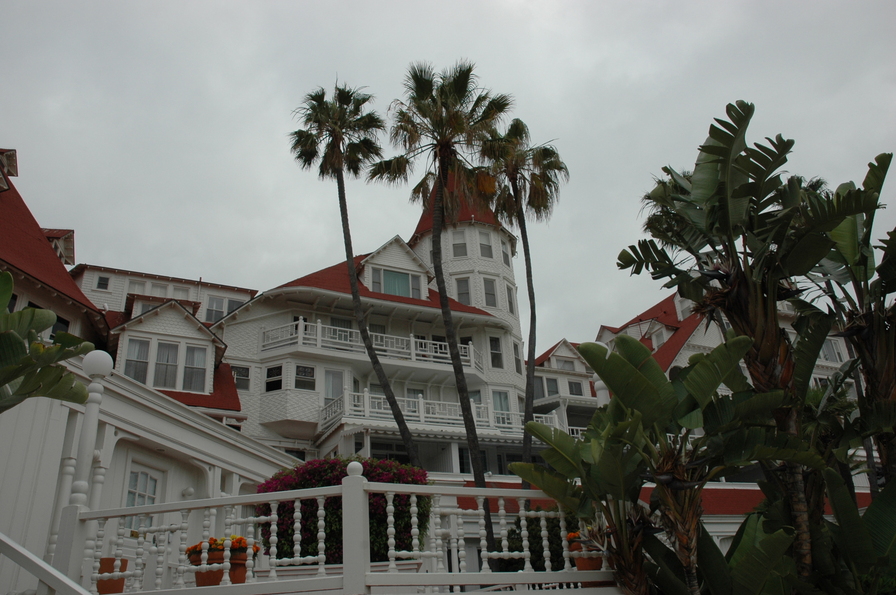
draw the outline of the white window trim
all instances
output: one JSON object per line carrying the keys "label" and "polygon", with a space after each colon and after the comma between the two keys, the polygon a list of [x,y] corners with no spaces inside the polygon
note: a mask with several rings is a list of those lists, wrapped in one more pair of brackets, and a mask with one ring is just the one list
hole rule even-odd
{"label": "white window trim", "polygon": [[[214,346],[209,343],[201,343],[194,340],[185,340],[170,336],[162,336],[131,333],[127,333],[120,342],[119,349],[119,355],[120,365],[115,368],[123,377],[127,358],[127,347],[130,339],[149,341],[149,358],[147,364],[147,376],[145,385],[155,390],[164,390],[182,392],[187,392],[195,394],[209,394],[209,371],[214,362]],[[200,392],[182,389],[186,359],[186,352],[188,347],[198,347],[206,350],[205,376],[204,389]],[[155,375],[159,343],[176,344],[178,347],[177,368],[174,387],[155,387]],[[135,382],[139,381],[128,377]]]}

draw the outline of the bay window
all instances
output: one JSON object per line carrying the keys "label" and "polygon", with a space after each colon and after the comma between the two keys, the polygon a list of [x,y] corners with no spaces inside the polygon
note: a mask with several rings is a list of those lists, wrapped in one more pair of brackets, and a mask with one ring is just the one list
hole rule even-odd
{"label": "bay window", "polygon": [[392,295],[417,299],[422,299],[422,283],[419,275],[385,269],[372,268],[372,291]]}
{"label": "bay window", "polygon": [[146,340],[131,338],[128,342],[124,372],[125,376],[145,384],[147,380],[150,342]]}
{"label": "bay window", "polygon": [[465,239],[465,231],[454,231],[452,235],[453,241],[453,255],[455,258],[467,256],[467,245]]}
{"label": "bay window", "polygon": [[499,337],[489,337],[489,345],[491,360],[491,368],[503,368],[503,356],[502,352],[501,341]]}
{"label": "bay window", "polygon": [[487,232],[479,231],[480,245],[480,255],[484,258],[493,258],[493,253],[490,234]]}
{"label": "bay window", "polygon": [[471,300],[469,279],[465,278],[456,280],[457,290],[457,301],[462,304],[467,305],[471,305]]}
{"label": "bay window", "polygon": [[483,279],[485,299],[485,305],[488,307],[497,307],[496,284],[494,279]]}

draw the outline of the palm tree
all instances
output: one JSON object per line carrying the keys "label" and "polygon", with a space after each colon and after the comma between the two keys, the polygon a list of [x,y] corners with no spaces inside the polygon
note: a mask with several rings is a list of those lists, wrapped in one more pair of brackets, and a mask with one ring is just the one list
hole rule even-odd
{"label": "palm tree", "polygon": [[461,61],[452,67],[436,73],[431,65],[424,63],[412,64],[404,81],[406,99],[393,102],[394,117],[390,134],[392,142],[404,152],[400,156],[377,163],[370,170],[369,179],[394,183],[407,181],[414,161],[421,155],[426,159],[426,173],[412,191],[412,200],[420,200],[433,214],[432,247],[434,271],[439,295],[441,311],[471,458],[471,464],[476,486],[485,488],[485,473],[479,455],[479,442],[450,308],[442,260],[442,231],[447,218],[463,203],[471,204],[489,190],[489,177],[473,165],[484,135],[512,105],[510,97],[502,94],[492,96],[489,92],[478,87],[472,63]]}
{"label": "palm tree", "polygon": [[[780,433],[799,438],[801,412],[813,368],[827,331],[815,335],[813,341],[795,349],[778,319],[778,301],[800,294],[801,290],[796,284],[827,255],[833,243],[826,234],[851,214],[872,212],[877,204],[861,193],[830,197],[804,186],[802,179],[794,175],[784,183],[779,172],[795,142],[779,135],[767,145],[748,146],[745,139],[755,106],[742,101],[727,106],[728,121],[717,119],[700,151],[693,173],[689,178],[668,167],[663,168],[669,179],[660,180],[645,198],[650,211],[663,214],[664,223],[648,218],[648,232],[655,232],[663,247],[653,240],[643,240],[618,255],[618,267],[631,268],[634,275],[648,269],[655,279],[671,278],[666,287],[677,287],[680,294],[696,303],[695,311],[712,318],[723,312],[737,334],[753,337],[754,343],[744,358],[754,386],[759,392],[783,391],[785,402],[772,413]],[[785,482],[795,532],[794,555],[800,576],[807,577],[812,569],[810,528],[802,466],[795,462],[786,463]]]}
{"label": "palm tree", "polygon": [[320,88],[306,95],[303,105],[295,111],[304,127],[290,134],[293,155],[304,170],[319,162],[319,176],[324,179],[336,178],[345,252],[355,317],[362,341],[397,425],[411,464],[419,468],[420,464],[415,443],[372,343],[362,309],[350,229],[344,179],[345,172],[357,178],[364,167],[383,155],[376,136],[385,128],[382,118],[373,111],[365,111],[373,96],[359,90],[336,83],[332,100],[328,100],[324,89]]}
{"label": "palm tree", "polygon": [[[533,420],[536,331],[536,308],[530,248],[526,220],[527,215],[538,221],[548,220],[556,203],[561,181],[567,181],[569,177],[568,169],[553,146],[545,144],[531,147],[529,130],[525,123],[518,119],[513,119],[503,135],[494,128],[489,131],[488,139],[483,143],[481,154],[498,181],[494,210],[497,216],[508,225],[519,227],[523,247],[530,316],[526,371],[526,386],[524,406],[524,424]],[[523,439],[523,462],[531,462],[532,436],[527,431]]]}

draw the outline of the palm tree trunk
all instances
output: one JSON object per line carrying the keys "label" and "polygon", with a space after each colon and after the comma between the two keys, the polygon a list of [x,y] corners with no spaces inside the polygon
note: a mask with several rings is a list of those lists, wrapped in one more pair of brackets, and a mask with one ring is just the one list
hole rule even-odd
{"label": "palm tree trunk", "polygon": [[343,235],[354,313],[362,341],[379,383],[382,387],[386,398],[397,426],[411,465],[417,467],[421,467],[415,442],[406,422],[402,411],[392,390],[391,385],[372,343],[363,313],[354,258],[349,221],[345,188],[343,173],[341,169],[336,174]]}
{"label": "palm tree trunk", "polygon": [[[480,449],[476,425],[456,336],[442,263],[442,244],[441,239],[444,223],[444,210],[443,206],[444,194],[447,184],[447,163],[440,159],[435,195],[432,207],[433,213],[433,226],[432,241],[433,263],[446,338],[456,383],[457,392],[466,434],[475,486],[481,488],[486,488],[485,474],[480,455]],[[491,521],[488,498],[484,502],[488,549],[493,552],[496,548],[493,528]]]}
{"label": "palm tree trunk", "polygon": [[[512,189],[517,207],[517,216],[523,248],[530,315],[529,332],[527,347],[526,374],[526,383],[524,403],[524,414],[523,421],[524,425],[534,419],[534,384],[536,340],[536,313],[535,296],[531,258],[524,208],[516,182],[512,180]],[[532,435],[525,431],[523,435],[522,458],[523,463],[532,463]],[[524,489],[529,487],[527,482],[523,481]]]}

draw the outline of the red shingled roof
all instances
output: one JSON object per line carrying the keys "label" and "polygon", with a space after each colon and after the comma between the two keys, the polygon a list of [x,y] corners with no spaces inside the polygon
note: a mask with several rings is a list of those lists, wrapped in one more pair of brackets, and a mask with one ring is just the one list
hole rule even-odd
{"label": "red shingled roof", "polygon": [[222,362],[216,370],[213,378],[214,388],[212,394],[201,394],[186,392],[166,390],[158,390],[162,393],[185,405],[238,412],[241,411],[241,405],[230,365]]}
{"label": "red shingled roof", "polygon": [[[696,314],[691,314],[683,320],[679,320],[675,304],[675,294],[672,294],[665,299],[619,327],[603,327],[617,335],[630,326],[653,320],[675,330],[672,335],[653,354],[654,359],[658,362],[664,371],[668,370],[675,358],[689,338],[699,326],[702,318]],[[647,337],[641,337],[641,342],[652,349],[652,341]]]}
{"label": "red shingled roof", "polygon": [[[447,226],[455,223],[475,221],[486,224],[493,225],[500,228],[501,226],[494,213],[489,209],[479,210],[464,202],[453,220],[444,222]],[[430,201],[429,207],[423,212],[412,237],[408,243],[412,245],[424,234],[432,231],[433,222],[432,201]]]}
{"label": "red shingled roof", "polygon": [[[333,291],[350,295],[351,293],[348,271],[345,261],[339,263],[284,284],[279,288],[294,287],[308,287]],[[418,299],[373,292],[359,282],[359,292],[362,298],[368,298],[440,309],[438,291],[429,289],[427,299]],[[452,311],[491,316],[488,312],[474,307],[468,306],[449,298],[449,304]],[[354,262],[356,267],[360,267],[360,263],[369,255],[355,256]]]}
{"label": "red shingled roof", "polygon": [[0,193],[0,259],[43,284],[93,312],[99,312],[76,284],[52,247],[44,231],[37,222],[17,190],[4,173],[0,172],[8,181],[9,190]]}

